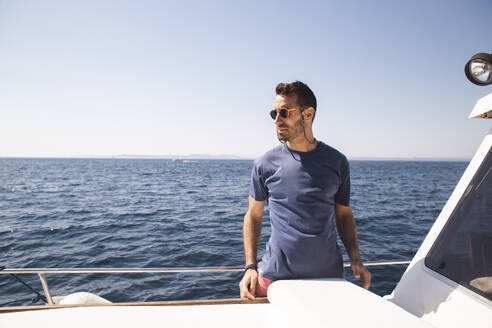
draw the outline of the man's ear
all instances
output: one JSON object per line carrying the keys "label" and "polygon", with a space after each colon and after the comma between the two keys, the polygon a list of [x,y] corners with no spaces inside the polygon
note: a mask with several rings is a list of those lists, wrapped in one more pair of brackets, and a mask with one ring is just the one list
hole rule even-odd
{"label": "man's ear", "polygon": [[315,111],[313,107],[309,107],[305,109],[303,113],[304,113],[304,117],[302,117],[306,120],[310,120],[311,122],[314,116]]}

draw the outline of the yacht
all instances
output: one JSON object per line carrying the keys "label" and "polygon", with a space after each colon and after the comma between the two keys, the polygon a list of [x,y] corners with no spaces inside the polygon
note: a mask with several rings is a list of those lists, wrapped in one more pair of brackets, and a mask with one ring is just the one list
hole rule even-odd
{"label": "yacht", "polygon": [[[34,325],[57,327],[92,327],[105,325],[121,327],[147,326],[192,327],[321,327],[335,326],[352,327],[492,327],[492,130],[489,130],[434,224],[392,293],[383,298],[343,279],[312,279],[276,281],[270,286],[267,297],[252,301],[241,299],[128,303],[111,303],[91,294],[84,293],[61,299],[52,298],[44,275],[58,273],[187,272],[214,271],[226,270],[222,268],[158,269],[1,269],[0,274],[10,274],[35,273],[39,275],[44,289],[47,304],[42,306],[10,307],[0,309],[0,327],[30,327]],[[485,85],[492,84],[492,54],[477,54],[470,59],[465,68],[466,75],[474,84]],[[478,101],[469,117],[475,119],[492,119],[492,92]]]}

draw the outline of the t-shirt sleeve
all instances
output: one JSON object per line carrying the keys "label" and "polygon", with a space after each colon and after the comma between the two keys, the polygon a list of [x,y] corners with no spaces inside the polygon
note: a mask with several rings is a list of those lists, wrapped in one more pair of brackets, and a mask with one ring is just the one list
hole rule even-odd
{"label": "t-shirt sleeve", "polygon": [[257,159],[254,164],[251,176],[249,195],[253,198],[258,201],[262,201],[266,200],[268,196],[268,192],[264,182],[264,177],[263,177],[260,163]]}
{"label": "t-shirt sleeve", "polygon": [[340,167],[340,184],[337,192],[335,195],[335,202],[340,205],[349,206],[350,200],[350,171],[348,162],[347,157],[343,156]]}

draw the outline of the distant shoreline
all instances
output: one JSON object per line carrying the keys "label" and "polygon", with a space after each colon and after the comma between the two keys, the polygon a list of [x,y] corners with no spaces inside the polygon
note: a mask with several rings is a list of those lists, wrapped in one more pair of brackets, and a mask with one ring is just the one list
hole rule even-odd
{"label": "distant shoreline", "polygon": [[[54,156],[50,157],[28,156],[0,156],[0,159],[153,159],[176,160],[176,159],[183,160],[254,160],[256,157],[244,157],[233,155],[211,155],[193,154],[195,155],[179,156],[165,155],[161,156],[143,155],[125,155],[103,156]],[[376,161],[423,162],[468,162],[472,159],[462,158],[428,158],[422,157],[409,158],[387,157],[356,157],[350,158],[349,156],[349,161]]]}

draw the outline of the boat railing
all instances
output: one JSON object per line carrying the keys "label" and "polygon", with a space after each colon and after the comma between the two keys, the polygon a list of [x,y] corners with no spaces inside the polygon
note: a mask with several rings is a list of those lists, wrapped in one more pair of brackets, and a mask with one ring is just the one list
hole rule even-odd
{"label": "boat railing", "polygon": [[[153,273],[193,273],[216,272],[237,272],[244,271],[244,267],[175,267],[173,268],[13,268],[9,269],[5,268],[0,268],[0,274],[8,274],[12,275],[23,274],[37,274],[40,280],[45,295],[46,301],[48,305],[55,305],[49,289],[46,277],[47,274],[117,274],[140,273],[146,274]],[[402,261],[380,261],[364,262],[364,265],[368,267],[376,266],[399,265],[406,265],[411,262],[407,260]],[[343,267],[350,267],[350,262],[345,262]]]}

